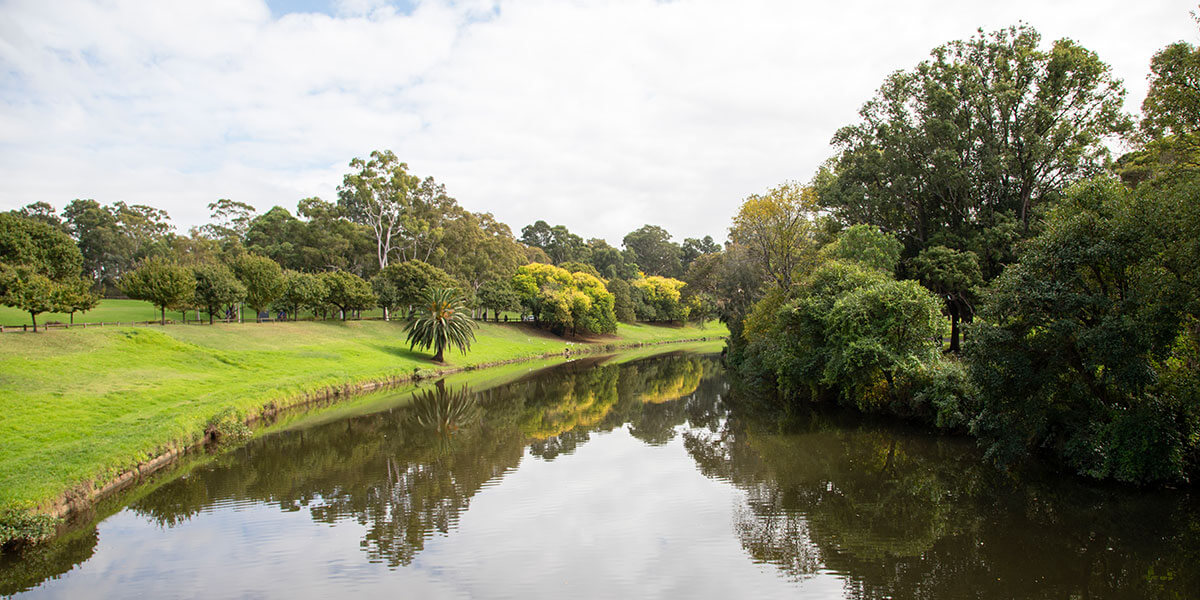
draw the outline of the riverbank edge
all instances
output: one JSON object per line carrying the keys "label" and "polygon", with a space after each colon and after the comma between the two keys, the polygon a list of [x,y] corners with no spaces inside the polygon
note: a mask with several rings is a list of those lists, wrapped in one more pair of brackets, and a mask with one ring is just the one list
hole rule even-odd
{"label": "riverbank edge", "polygon": [[[180,457],[215,441],[214,431],[206,429],[192,434],[189,439],[168,440],[160,445],[161,451],[133,466],[108,477],[98,476],[78,484],[32,509],[13,511],[0,515],[0,528],[9,527],[17,530],[17,535],[0,547],[1,551],[12,545],[35,543],[53,536],[45,536],[46,518],[58,523],[74,514],[91,508],[97,501],[134,485],[141,480],[175,463]],[[723,340],[727,336],[700,336],[692,338],[656,341],[620,342],[595,342],[575,345],[560,352],[551,352],[471,365],[436,367],[428,370],[415,369],[411,372],[351,379],[339,384],[323,386],[279,400],[270,400],[257,409],[243,415],[240,421],[247,426],[252,426],[264,419],[272,418],[284,411],[302,409],[316,403],[335,402],[360,394],[464,372],[553,358],[595,354],[638,348]]]}

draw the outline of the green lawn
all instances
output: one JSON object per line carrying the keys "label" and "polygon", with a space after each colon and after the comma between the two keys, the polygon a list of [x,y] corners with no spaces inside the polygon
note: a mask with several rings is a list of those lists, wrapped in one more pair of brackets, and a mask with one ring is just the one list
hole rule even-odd
{"label": "green lawn", "polygon": [[[415,369],[432,370],[428,354],[411,352],[404,343],[403,329],[397,322],[339,321],[199,326],[89,328],[0,335],[0,509],[44,506],[86,482],[102,482],[170,447],[186,446],[200,438],[207,419],[229,407],[244,415],[257,413],[272,401],[284,406],[309,393],[333,386],[411,375]],[[560,353],[566,349],[722,337],[728,330],[713,322],[705,328],[621,324],[617,335],[571,342],[522,325],[482,324],[468,356],[447,352],[449,365],[462,367]]]}

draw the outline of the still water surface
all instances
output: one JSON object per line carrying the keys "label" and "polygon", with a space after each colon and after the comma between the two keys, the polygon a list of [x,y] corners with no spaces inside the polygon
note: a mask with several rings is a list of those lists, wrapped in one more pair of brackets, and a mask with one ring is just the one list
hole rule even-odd
{"label": "still water surface", "polygon": [[1186,494],[1100,488],[1075,481],[1027,476],[1018,481],[984,465],[970,442],[826,412],[792,414],[785,423],[755,415],[732,391],[715,356],[677,353],[633,361],[590,359],[550,368],[486,390],[448,383],[400,395],[372,414],[301,422],[239,449],[201,459],[124,498],[111,516],[70,530],[52,542],[0,560],[0,593],[33,598],[145,597],[274,598],[380,597],[455,598],[773,598],[1188,598],[1200,592],[1200,506]]}

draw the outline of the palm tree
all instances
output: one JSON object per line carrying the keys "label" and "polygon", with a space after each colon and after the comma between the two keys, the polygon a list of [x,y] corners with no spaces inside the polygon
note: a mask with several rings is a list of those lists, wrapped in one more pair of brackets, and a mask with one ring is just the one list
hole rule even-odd
{"label": "palm tree", "polygon": [[407,340],[410,344],[410,350],[418,345],[423,349],[434,348],[435,354],[433,358],[434,362],[444,362],[444,350],[446,346],[453,345],[465,353],[475,338],[473,330],[475,324],[464,305],[464,300],[454,289],[440,288],[431,288],[426,291],[416,315],[406,324]]}

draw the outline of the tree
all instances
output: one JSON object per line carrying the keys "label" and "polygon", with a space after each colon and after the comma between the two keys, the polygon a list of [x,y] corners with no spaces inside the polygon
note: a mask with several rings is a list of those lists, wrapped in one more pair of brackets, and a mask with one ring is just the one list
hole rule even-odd
{"label": "tree", "polygon": [[245,288],[245,302],[256,311],[256,320],[261,320],[261,313],[265,310],[282,294],[284,287],[283,271],[279,264],[267,257],[247,253],[235,258],[232,264],[233,271],[237,278]]}
{"label": "tree", "polygon": [[523,227],[520,241],[528,246],[541,248],[555,265],[570,261],[589,262],[591,250],[581,237],[572,233],[563,225],[550,226],[544,221],[539,220],[533,224]]}
{"label": "tree", "polygon": [[601,280],[587,273],[571,273],[564,269],[547,264],[531,263],[518,268],[512,280],[512,287],[516,292],[524,309],[534,316],[535,323],[546,326],[556,332],[613,333],[616,329],[616,318],[613,312],[613,297]]}
{"label": "tree", "polygon": [[165,325],[165,312],[167,308],[176,309],[185,306],[194,298],[196,283],[191,270],[166,259],[152,257],[143,260],[135,269],[125,274],[120,281],[121,287],[130,298],[148,301],[160,309],[161,316],[160,323]]}
{"label": "tree", "polygon": [[10,305],[29,313],[37,332],[36,314],[63,308],[67,300],[78,299],[68,297],[69,293],[86,286],[79,279],[83,258],[72,240],[60,229],[39,219],[25,218],[13,213],[0,213],[0,304]]}
{"label": "tree", "polygon": [[[1159,138],[1167,136],[1194,133],[1200,130],[1200,49],[1189,43],[1181,41],[1169,45],[1155,54],[1151,61],[1148,91],[1142,105],[1143,118],[1141,122],[1142,132],[1150,138]],[[1200,23],[1200,19],[1193,13],[1193,19]]]}
{"label": "tree", "polygon": [[243,243],[252,223],[255,219],[255,209],[252,205],[227,199],[218,199],[217,201],[209,204],[211,222],[201,229],[211,238],[223,242],[226,246],[230,243]]}
{"label": "tree", "polygon": [[460,284],[446,272],[439,268],[419,260],[411,260],[392,264],[384,268],[371,279],[371,286],[377,296],[380,306],[384,308],[386,316],[392,310],[402,307],[409,310],[420,301],[426,289],[435,288],[459,288]]}
{"label": "tree", "polygon": [[30,314],[33,325],[34,332],[38,331],[36,315],[57,309],[56,294],[58,286],[49,278],[28,265],[11,266],[0,264],[0,303],[17,308]]}
{"label": "tree", "polygon": [[796,272],[812,262],[818,249],[818,211],[816,195],[812,189],[793,182],[788,182],[769,190],[764,196],[752,195],[745,200],[734,219],[730,232],[730,240],[745,247],[756,259],[762,272],[780,289],[790,288]]}
{"label": "tree", "polygon": [[214,322],[214,314],[222,307],[235,304],[245,299],[246,295],[246,288],[228,267],[221,263],[211,262],[193,267],[193,276],[195,280],[195,305],[205,308],[209,316],[210,325]]}
{"label": "tree", "polygon": [[681,258],[682,266],[684,270],[688,269],[693,261],[702,256],[721,252],[721,246],[714,241],[711,235],[706,235],[703,239],[691,238],[686,238],[681,246]]}
{"label": "tree", "polygon": [[[973,250],[983,258],[989,229],[1016,222],[1022,235],[1028,235],[1035,208],[1060,196],[1067,186],[1100,170],[1109,155],[1105,141],[1128,130],[1131,122],[1121,111],[1124,92],[1108,66],[1092,52],[1067,39],[1057,40],[1047,51],[1039,48],[1041,37],[1034,29],[1021,25],[940,46],[912,70],[894,73],[860,110],[861,122],[840,129],[832,140],[838,151],[830,170],[817,177],[821,203],[843,223],[869,223],[898,236],[910,258],[929,245],[943,245],[960,250]],[[984,264],[986,278],[995,277],[1003,265]]]}
{"label": "tree", "polygon": [[345,321],[351,311],[368,309],[376,305],[377,298],[373,292],[369,283],[356,275],[342,271],[332,271],[321,274],[321,279],[327,291],[325,302],[339,308],[343,322]]}
{"label": "tree", "polygon": [[939,296],[945,304],[945,311],[951,318],[950,352],[958,354],[960,350],[960,322],[972,322],[974,313],[974,306],[977,296],[976,291],[983,283],[977,257],[973,252],[964,252],[941,246],[932,246],[921,251],[919,255],[910,261],[911,270],[924,286]]}
{"label": "tree", "polygon": [[485,320],[487,310],[493,310],[494,320],[498,321],[501,311],[519,310],[520,300],[508,281],[504,280],[494,280],[482,284],[477,291],[478,304],[483,308]]}
{"label": "tree", "polygon": [[631,323],[636,320],[636,316],[634,307],[631,296],[631,288],[628,282],[622,279],[613,278],[609,280],[606,286],[608,290],[614,297],[614,315],[619,322]]}
{"label": "tree", "polygon": [[830,259],[852,261],[868,268],[891,274],[895,271],[901,255],[902,245],[891,235],[883,232],[873,225],[858,224],[842,231],[833,242],[823,247],[820,252],[821,256]]}
{"label": "tree", "polygon": [[444,363],[444,349],[448,346],[456,347],[465,354],[475,338],[473,329],[476,325],[466,312],[467,310],[456,290],[445,288],[432,288],[426,291],[416,315],[406,326],[407,338],[411,349],[418,346],[423,349],[434,348],[433,362]]}
{"label": "tree", "polygon": [[641,270],[651,275],[674,277],[682,274],[682,268],[680,260],[681,251],[679,245],[669,242],[672,236],[663,228],[648,224],[626,235],[623,240],[624,247],[632,253],[634,260]]}
{"label": "tree", "polygon": [[1079,184],[1048,215],[1044,231],[1029,241],[1020,259],[995,280],[981,309],[982,322],[970,330],[974,340],[966,348],[967,360],[981,393],[973,428],[990,458],[1007,465],[1037,452],[1046,453],[1085,476],[1144,484],[1188,481],[1200,473],[1200,330],[1197,326],[1200,304],[1195,292],[1200,282],[1200,213],[1195,180],[1166,188],[1143,186],[1134,191],[1103,177]]}
{"label": "tree", "polygon": [[370,227],[376,242],[376,255],[380,269],[388,265],[394,252],[401,261],[417,259],[430,261],[443,235],[445,218],[457,207],[456,203],[432,177],[422,180],[408,172],[407,164],[399,161],[392,151],[372,151],[369,160],[355,158],[350,163],[355,172],[346,175],[338,189],[339,198],[338,203],[352,221]]}
{"label": "tree", "polygon": [[458,280],[466,284],[467,289],[477,293],[481,285],[488,281],[510,278],[517,267],[526,262],[524,252],[520,244],[515,241],[508,226],[497,221],[491,213],[473,213],[456,208],[446,224],[442,245],[433,264],[439,266]]}
{"label": "tree", "polygon": [[307,308],[315,314],[326,302],[329,292],[321,276],[315,274],[292,271],[286,271],[284,276],[285,280],[284,291],[276,303],[291,314],[293,320],[297,320],[301,309]]}
{"label": "tree", "polygon": [[394,249],[398,246],[405,229],[406,213],[412,205],[412,197],[420,183],[416,176],[409,174],[407,164],[400,162],[390,150],[382,151],[372,151],[369,159],[354,158],[350,163],[350,167],[358,171],[346,175],[338,190],[339,204],[355,222],[369,226],[375,235],[378,265],[380,269],[387,266]]}
{"label": "tree", "polygon": [[632,252],[628,251],[622,251],[609,245],[604,239],[594,238],[588,241],[588,246],[590,250],[590,264],[596,269],[600,276],[610,280],[618,278],[628,280],[636,278],[639,272],[638,266]]}
{"label": "tree", "polygon": [[67,226],[60,217],[53,206],[46,202],[39,201],[28,205],[20,209],[13,212],[19,216],[28,219],[42,222],[62,231],[69,233]]}
{"label": "tree", "polygon": [[676,279],[657,276],[650,276],[631,281],[631,287],[639,291],[645,299],[644,312],[638,315],[639,320],[652,321],[683,321],[687,319],[688,315],[687,307],[682,303],[681,293],[686,284],[682,281]]}
{"label": "tree", "polygon": [[99,295],[91,291],[88,283],[79,277],[73,280],[61,282],[56,286],[53,304],[56,311],[65,312],[69,314],[70,323],[73,324],[73,317],[76,312],[86,312],[95,308],[98,304],[100,299]]}
{"label": "tree", "polygon": [[165,211],[142,205],[128,205],[121,201],[106,207],[92,200],[77,200],[68,204],[63,212],[64,220],[83,257],[84,269],[95,282],[108,285],[117,282],[124,273],[149,256],[165,257],[170,249],[164,242],[172,229]]}

